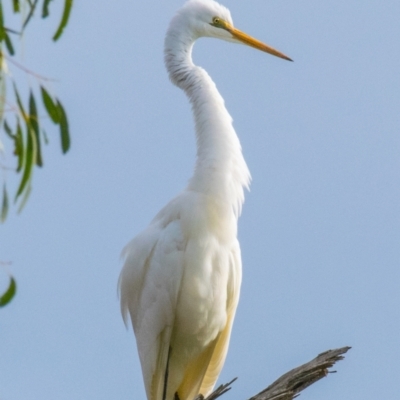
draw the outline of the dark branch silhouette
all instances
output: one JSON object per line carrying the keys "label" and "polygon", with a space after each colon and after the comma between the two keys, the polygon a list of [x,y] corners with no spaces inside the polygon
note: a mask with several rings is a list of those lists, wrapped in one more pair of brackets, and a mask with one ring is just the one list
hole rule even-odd
{"label": "dark branch silhouette", "polygon": [[[312,360],[286,373],[279,378],[265,389],[248,400],[291,400],[298,396],[301,391],[316,382],[330,374],[337,371],[328,371],[336,362],[342,360],[345,354],[351,347],[344,347],[339,349],[329,350],[320,354]],[[220,386],[211,394],[206,399],[202,396],[198,396],[195,400],[211,400],[215,400],[231,389],[231,385],[238,378],[236,378],[229,383]]]}

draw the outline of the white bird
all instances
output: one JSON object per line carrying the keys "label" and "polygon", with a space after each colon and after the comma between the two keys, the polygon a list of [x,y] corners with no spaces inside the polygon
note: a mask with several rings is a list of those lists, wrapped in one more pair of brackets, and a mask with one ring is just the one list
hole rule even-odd
{"label": "white bird", "polygon": [[171,81],[185,92],[192,106],[197,140],[197,157],[194,172],[186,188],[159,212],[148,227],[128,244],[123,251],[125,262],[119,280],[122,313],[126,324],[129,314],[133,326],[148,400],[192,400],[199,394],[206,396],[212,391],[226,357],[232,325],[238,301],[241,282],[241,257],[237,234],[237,221],[244,199],[244,188],[249,188],[250,174],[242,154],[240,143],[232,125],[232,120],[214,83],[205,70],[193,64],[191,55],[194,42],[201,37],[213,37],[236,43],[242,43],[290,61],[286,55],[234,28],[229,10],[213,0],[188,0],[171,21],[165,40],[165,62]]}

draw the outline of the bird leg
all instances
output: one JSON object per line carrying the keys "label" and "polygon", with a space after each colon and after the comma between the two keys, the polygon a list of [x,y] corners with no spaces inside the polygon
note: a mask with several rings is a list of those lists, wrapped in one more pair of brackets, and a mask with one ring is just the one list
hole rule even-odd
{"label": "bird leg", "polygon": [[[171,347],[169,347],[169,348],[166,367],[164,379],[163,398],[163,400],[166,400],[167,390],[168,381],[169,367],[169,363],[171,352]],[[175,392],[175,400],[179,400],[179,398]]]}

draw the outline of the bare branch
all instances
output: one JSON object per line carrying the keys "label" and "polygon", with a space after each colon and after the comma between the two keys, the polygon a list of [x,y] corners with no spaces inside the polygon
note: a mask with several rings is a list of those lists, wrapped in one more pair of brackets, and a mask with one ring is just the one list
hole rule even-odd
{"label": "bare branch", "polygon": [[[327,370],[338,361],[342,360],[345,353],[352,347],[344,347],[339,349],[329,350],[320,354],[315,358],[309,362],[291,370],[283,375],[265,389],[256,395],[248,400],[291,400],[298,396],[301,391],[331,373],[336,372]],[[230,386],[237,378],[225,385],[222,385],[204,400],[215,400],[231,389]],[[195,400],[203,400],[203,397],[198,396]]]}

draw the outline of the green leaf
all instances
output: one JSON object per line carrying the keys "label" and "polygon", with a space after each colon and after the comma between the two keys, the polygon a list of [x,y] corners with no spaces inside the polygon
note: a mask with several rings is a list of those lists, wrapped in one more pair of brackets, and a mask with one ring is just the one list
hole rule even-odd
{"label": "green leaf", "polygon": [[64,9],[61,21],[57,30],[54,36],[53,35],[53,40],[56,41],[59,39],[62,34],[64,29],[66,26],[68,22],[71,10],[73,4],[73,0],[65,0],[64,7]]}
{"label": "green leaf", "polygon": [[4,129],[6,133],[11,139],[15,140],[16,136],[17,135],[13,134],[12,130],[9,126],[7,122],[8,121],[4,121]]}
{"label": "green leaf", "polygon": [[42,10],[42,18],[46,18],[49,14],[49,5],[52,0],[44,0]]}
{"label": "green leaf", "polygon": [[66,113],[60,101],[57,98],[55,104],[52,98],[43,86],[41,86],[41,90],[43,102],[47,112],[54,123],[60,125],[61,142],[62,150],[64,154],[69,150],[70,146],[70,142],[69,127]]}
{"label": "green leaf", "polygon": [[6,33],[4,25],[3,10],[2,6],[2,2],[0,0],[0,41],[1,43],[4,39],[5,41]]}
{"label": "green leaf", "polygon": [[64,154],[69,150],[70,146],[70,139],[68,122],[66,114],[63,107],[59,101],[60,100],[57,100],[57,104],[58,114],[60,118],[60,122],[59,123],[60,127],[61,139],[61,143],[62,151]]}
{"label": "green leaf", "polygon": [[18,13],[20,10],[20,5],[19,0],[13,0],[13,9],[14,13]]}
{"label": "green leaf", "polygon": [[49,142],[47,134],[45,130],[43,128],[42,131],[43,136],[44,140],[44,143],[47,145]]}
{"label": "green leaf", "polygon": [[57,107],[52,98],[48,93],[43,86],[41,86],[42,100],[48,114],[54,123],[57,124],[61,121],[60,120]]}
{"label": "green leaf", "polygon": [[15,148],[14,153],[18,158],[17,172],[20,172],[23,166],[24,158],[24,147],[23,134],[19,119],[18,118],[17,125],[16,135],[15,142]]}
{"label": "green leaf", "polygon": [[15,199],[16,201],[23,192],[30,180],[31,179],[33,167],[36,161],[37,153],[37,149],[36,144],[35,135],[32,129],[31,129],[27,123],[27,144],[25,149],[24,160],[23,175],[19,186],[17,192]]}
{"label": "green leaf", "polygon": [[27,116],[24,108],[19,95],[15,82],[13,82],[13,85],[15,94],[17,101],[17,103],[23,118],[26,122],[27,119]]}
{"label": "green leaf", "polygon": [[29,126],[33,131],[35,135],[37,152],[37,156],[35,161],[38,166],[41,167],[43,166],[41,151],[40,134],[39,123],[36,104],[32,91],[30,92],[29,101],[29,120],[28,124]]}
{"label": "green leaf", "polygon": [[5,43],[8,51],[10,55],[14,55],[15,54],[11,39],[10,38],[6,31],[5,32]]}
{"label": "green leaf", "polygon": [[14,13],[18,13],[20,11],[20,7],[19,0],[13,0],[13,9]]}
{"label": "green leaf", "polygon": [[[4,70],[0,69],[0,123],[2,120],[4,115],[4,111],[6,102],[6,74]],[[0,58],[0,64],[2,61],[1,56]]]}
{"label": "green leaf", "polygon": [[25,191],[20,204],[17,211],[19,214],[22,211],[25,206],[28,199],[30,195],[32,190],[32,186],[30,184]]}
{"label": "green leaf", "polygon": [[8,214],[9,204],[8,194],[7,192],[5,183],[4,182],[3,189],[3,195],[1,212],[0,217],[0,222],[3,223],[6,219]]}
{"label": "green leaf", "polygon": [[16,291],[16,283],[14,278],[12,277],[11,276],[10,284],[8,288],[4,294],[0,296],[0,307],[3,307],[8,304],[12,300],[15,295]]}

